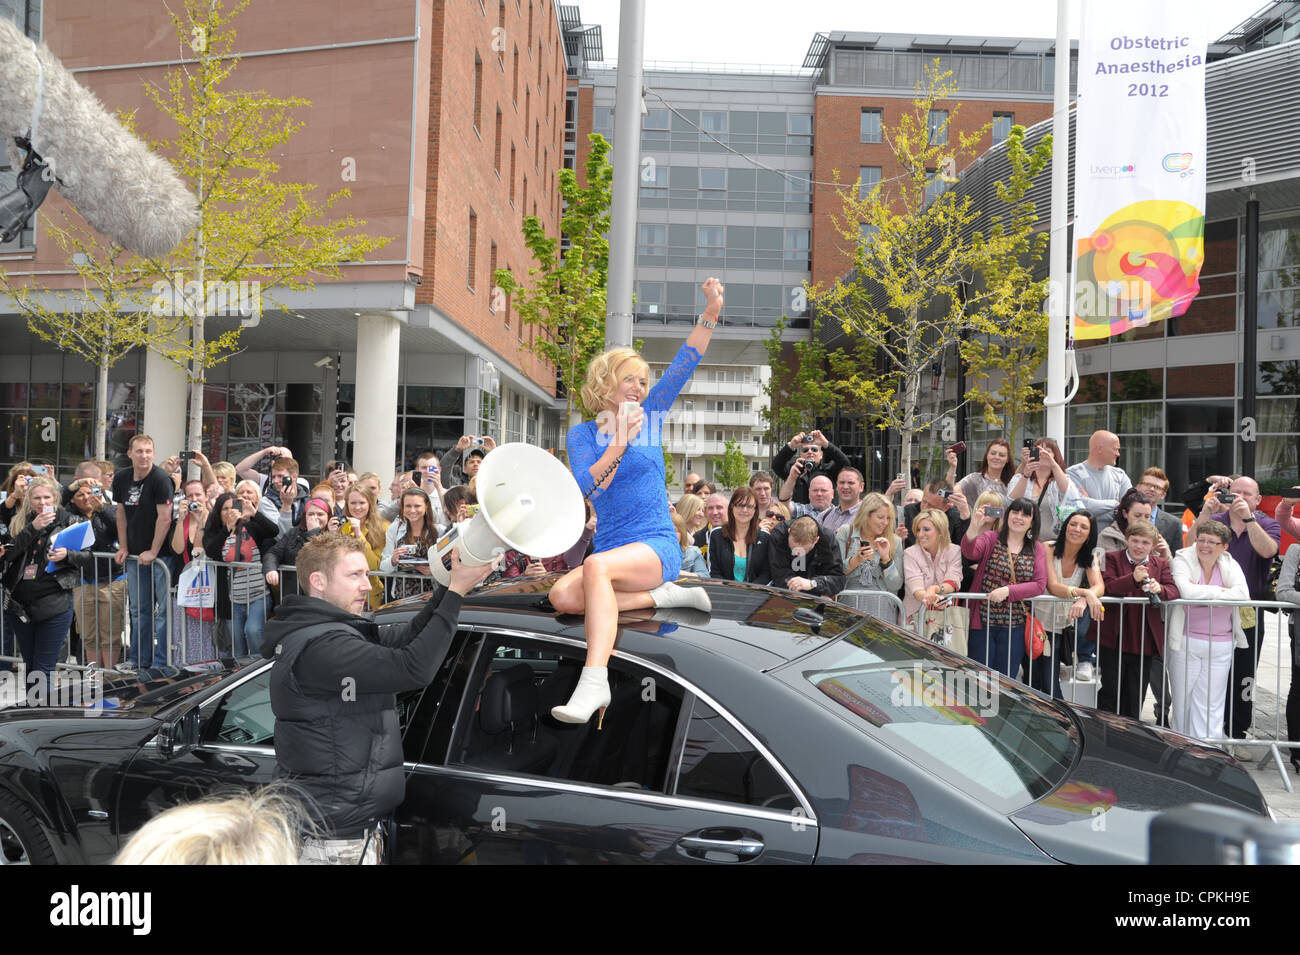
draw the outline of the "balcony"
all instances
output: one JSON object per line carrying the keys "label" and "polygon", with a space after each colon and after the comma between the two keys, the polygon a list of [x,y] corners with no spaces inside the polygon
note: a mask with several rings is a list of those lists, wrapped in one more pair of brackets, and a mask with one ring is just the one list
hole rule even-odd
{"label": "balcony", "polygon": [[[663,442],[670,455],[682,454],[694,459],[703,456],[720,456],[726,452],[725,442],[708,439],[692,439],[688,437],[677,440],[665,435]],[[770,456],[770,445],[748,441],[739,441],[738,446],[746,458],[757,458],[767,460]]]}
{"label": "balcony", "polygon": [[675,408],[676,419],[687,426],[692,423],[699,426],[710,425],[723,425],[761,430],[766,427],[766,423],[758,412],[725,412],[701,410],[688,410],[679,406]]}
{"label": "balcony", "polygon": [[693,376],[680,391],[680,395],[695,396],[717,396],[754,397],[760,394],[761,386],[757,380],[746,382],[712,382]]}

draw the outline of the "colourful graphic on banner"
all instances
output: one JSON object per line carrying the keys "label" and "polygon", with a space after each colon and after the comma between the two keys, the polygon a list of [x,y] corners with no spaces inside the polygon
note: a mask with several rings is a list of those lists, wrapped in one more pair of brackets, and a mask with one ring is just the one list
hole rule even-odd
{"label": "colourful graphic on banner", "polygon": [[[1079,240],[1076,247],[1075,336],[1081,339],[1103,338],[1185,313],[1199,290],[1199,275],[1204,259],[1204,212],[1186,203],[1172,200],[1140,200],[1108,216],[1092,234]],[[1166,167],[1178,168],[1186,154],[1171,154],[1164,159]]]}

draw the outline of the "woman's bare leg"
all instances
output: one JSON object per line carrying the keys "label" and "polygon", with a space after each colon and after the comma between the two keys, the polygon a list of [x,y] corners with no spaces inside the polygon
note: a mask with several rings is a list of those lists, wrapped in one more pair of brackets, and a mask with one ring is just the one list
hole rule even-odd
{"label": "woman's bare leg", "polygon": [[581,566],[586,619],[587,650],[586,667],[605,667],[611,654],[617,633],[617,617],[619,610],[647,608],[654,605],[648,591],[662,583],[662,566],[658,557],[647,544],[635,543],[588,557]]}

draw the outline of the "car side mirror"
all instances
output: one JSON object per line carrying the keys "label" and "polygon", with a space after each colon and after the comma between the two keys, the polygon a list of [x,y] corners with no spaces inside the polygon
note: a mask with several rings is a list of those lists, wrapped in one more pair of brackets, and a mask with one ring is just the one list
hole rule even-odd
{"label": "car side mirror", "polygon": [[198,708],[188,711],[175,720],[162,726],[155,737],[160,752],[166,756],[172,756],[198,744],[200,724]]}

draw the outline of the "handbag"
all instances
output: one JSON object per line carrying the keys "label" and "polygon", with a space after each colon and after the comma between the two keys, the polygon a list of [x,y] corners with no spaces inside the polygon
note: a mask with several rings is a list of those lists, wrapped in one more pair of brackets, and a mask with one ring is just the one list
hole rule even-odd
{"label": "handbag", "polygon": [[925,609],[922,634],[931,642],[963,655],[967,655],[968,645],[969,615],[967,607],[950,604],[941,610],[933,608]]}
{"label": "handbag", "polygon": [[[1025,630],[1024,635],[1026,652],[1030,660],[1035,660],[1042,656],[1046,645],[1046,632],[1042,623],[1033,615],[1029,606],[1025,605],[1025,601],[1020,601],[1025,611]],[[1015,558],[1010,556],[1011,581],[1013,585],[1017,582],[1015,576]]]}

